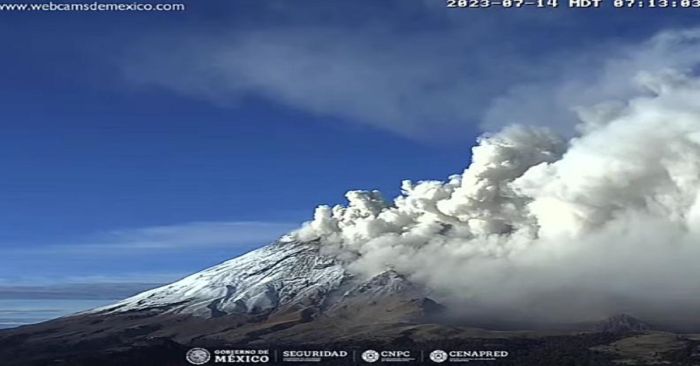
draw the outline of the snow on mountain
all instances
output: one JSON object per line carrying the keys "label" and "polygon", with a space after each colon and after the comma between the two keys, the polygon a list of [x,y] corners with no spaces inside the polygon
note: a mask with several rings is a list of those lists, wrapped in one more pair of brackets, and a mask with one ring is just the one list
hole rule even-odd
{"label": "snow on mountain", "polygon": [[230,314],[258,314],[293,305],[321,299],[337,288],[351,276],[335,258],[320,254],[318,243],[304,243],[295,241],[289,237],[285,237],[276,243],[253,251],[200,272],[168,285],[141,293],[112,305],[96,309],[91,312],[117,313],[138,310],[155,310],[175,314],[190,314],[201,317],[217,317]]}

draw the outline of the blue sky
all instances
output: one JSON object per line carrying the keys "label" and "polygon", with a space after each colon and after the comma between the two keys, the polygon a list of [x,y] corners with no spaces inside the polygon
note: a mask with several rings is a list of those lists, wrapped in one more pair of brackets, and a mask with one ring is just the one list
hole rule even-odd
{"label": "blue sky", "polygon": [[[347,189],[380,189],[390,196],[397,194],[402,179],[443,179],[468,165],[470,145],[480,133],[514,122],[547,124],[565,132],[570,129],[571,110],[559,102],[562,91],[553,85],[568,85],[570,89],[611,66],[610,59],[623,59],[660,31],[696,26],[693,9],[633,10],[608,9],[586,10],[447,10],[442,1],[227,1],[197,0],[184,13],[148,14],[0,13],[0,127],[0,295],[16,284],[44,287],[78,283],[103,284],[102,292],[122,283],[164,283],[235,256],[266,243],[310,218],[316,204],[341,202]],[[596,100],[597,92],[575,93],[581,104]],[[654,66],[665,54],[639,61]]]}

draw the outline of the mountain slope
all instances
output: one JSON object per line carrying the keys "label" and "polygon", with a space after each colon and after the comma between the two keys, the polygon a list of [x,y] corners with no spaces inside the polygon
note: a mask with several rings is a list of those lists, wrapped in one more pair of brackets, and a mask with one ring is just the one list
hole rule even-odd
{"label": "mountain slope", "polygon": [[[505,349],[514,354],[510,364],[525,365],[560,365],[562,356],[589,360],[589,364],[612,365],[612,358],[599,348],[632,332],[643,331],[636,319],[624,316],[611,318],[600,332],[507,332],[441,324],[443,306],[425,296],[427,291],[393,270],[387,270],[367,278],[351,274],[337,258],[322,254],[319,242],[302,242],[284,238],[277,242],[165,286],[142,293],[112,305],[43,323],[0,331],[0,356],[3,366],[86,365],[186,365],[184,355],[190,347],[227,348],[264,348],[281,347],[329,349],[351,347],[359,352],[368,347],[401,347],[411,349],[459,348],[466,344],[482,347]],[[692,340],[683,340],[684,344],[693,345]]]}
{"label": "mountain slope", "polygon": [[321,343],[351,335],[359,337],[377,336],[411,324],[419,324],[440,310],[439,305],[425,297],[424,291],[397,273],[389,270],[369,278],[357,277],[348,272],[336,258],[321,254],[318,242],[301,242],[285,238],[275,243],[192,275],[174,283],[139,294],[112,305],[43,323],[0,332],[0,357],[10,357],[15,354],[36,355],[38,365],[47,359],[75,363],[75,358],[95,353],[101,355],[123,352],[139,345],[161,348],[211,344],[244,345],[282,343]]}
{"label": "mountain slope", "polygon": [[272,245],[264,247],[187,277],[174,283],[142,293],[113,305],[97,309],[92,312],[109,314],[129,311],[158,309],[167,314],[188,314],[206,318],[237,314],[263,314],[297,304],[302,304],[324,296],[341,285],[350,276],[333,257],[320,255],[318,246],[314,243],[299,243],[286,238]]}

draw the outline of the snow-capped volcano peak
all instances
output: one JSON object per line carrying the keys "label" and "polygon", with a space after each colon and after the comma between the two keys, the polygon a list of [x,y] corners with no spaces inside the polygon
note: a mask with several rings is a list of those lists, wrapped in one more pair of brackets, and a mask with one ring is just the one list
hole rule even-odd
{"label": "snow-capped volcano peak", "polygon": [[261,248],[192,275],[171,284],[142,293],[112,305],[94,310],[96,312],[122,312],[136,310],[158,310],[170,313],[187,313],[203,317],[214,317],[231,314],[254,314],[267,312],[290,305],[302,303],[309,299],[321,298],[338,287],[351,276],[335,258],[320,254],[318,242],[304,243],[285,238],[268,246]]}

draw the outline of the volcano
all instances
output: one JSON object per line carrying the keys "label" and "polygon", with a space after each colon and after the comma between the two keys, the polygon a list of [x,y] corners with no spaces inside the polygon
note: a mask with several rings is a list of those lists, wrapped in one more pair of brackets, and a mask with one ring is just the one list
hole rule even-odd
{"label": "volcano", "polygon": [[[188,365],[183,355],[192,347],[257,348],[293,347],[303,349],[351,349],[358,353],[365,348],[401,348],[427,350],[438,348],[495,348],[508,350],[514,358],[503,362],[520,365],[546,365],[560,359],[564,354],[588,359],[600,365],[612,364],[615,358],[602,352],[609,343],[651,331],[647,325],[629,316],[616,315],[587,330],[549,331],[496,331],[451,324],[445,307],[428,296],[429,290],[412,282],[394,270],[388,269],[373,276],[360,276],[349,271],[339,258],[324,253],[319,241],[303,242],[287,235],[276,242],[168,285],[138,294],[115,304],[38,324],[0,331],[0,357],[5,365]],[[355,364],[365,361],[347,360],[336,364]]]}
{"label": "volcano", "polygon": [[[313,220],[271,244],[168,285],[139,294],[115,304],[39,324],[0,331],[0,364],[5,365],[181,365],[188,350],[196,349],[197,360],[206,360],[204,349],[281,348],[323,350],[344,349],[356,364],[358,352],[377,349],[420,352],[419,361],[436,349],[442,361],[453,355],[494,354],[509,356],[495,364],[532,365],[614,365],[618,361],[630,364],[645,358],[635,348],[657,353],[653,361],[695,365],[700,337],[658,331],[697,331],[696,244],[699,194],[687,178],[700,176],[700,165],[689,165],[676,158],[677,150],[666,151],[638,169],[624,170],[629,164],[627,148],[603,156],[584,142],[605,132],[617,137],[618,129],[585,135],[566,144],[546,130],[515,127],[482,138],[473,150],[472,162],[463,174],[451,176],[448,181],[403,182],[401,195],[388,202],[379,191],[348,191],[346,206],[317,206]],[[601,161],[618,160],[616,176],[629,183],[617,184],[606,169],[593,169],[586,164],[588,183],[581,185],[580,156],[596,156]],[[696,155],[695,140],[684,145],[684,155]],[[639,119],[639,131],[645,131],[647,119]],[[633,258],[641,265],[625,266]],[[686,132],[688,124],[675,127]],[[650,166],[653,173],[642,173]]]}
{"label": "volcano", "polygon": [[425,291],[391,269],[367,278],[352,275],[335,257],[321,254],[319,242],[299,242],[287,236],[274,243],[162,287],[144,292],[115,304],[47,322],[4,331],[0,335],[0,356],[9,361],[3,364],[12,365],[17,354],[25,355],[17,364],[89,364],[107,355],[124,353],[139,354],[139,347],[152,351],[179,349],[187,345],[233,344],[237,345],[306,344],[322,344],[331,339],[336,341],[398,337],[404,331],[440,315],[442,306],[425,296]]}
{"label": "volcano", "polygon": [[[626,315],[616,315],[586,329],[570,329],[566,331],[497,331],[452,324],[454,319],[446,316],[448,309],[428,296],[430,290],[411,282],[396,270],[388,269],[373,276],[360,276],[349,271],[345,263],[333,255],[325,254],[320,241],[303,242],[287,235],[276,242],[168,285],[144,292],[111,305],[42,323],[0,331],[0,356],[3,365],[188,365],[183,355],[193,347],[224,348],[243,348],[348,349],[357,354],[364,349],[410,349],[419,352],[435,349],[465,349],[495,348],[509,351],[513,359],[501,360],[501,364],[534,365],[555,365],[564,357],[584,358],[597,365],[615,364],[615,353],[600,350],[620,350],[607,344],[636,344],[626,338],[654,332],[641,321]],[[693,347],[695,340],[674,336],[673,358],[684,346]],[[353,358],[329,364],[354,364],[366,362]]]}

